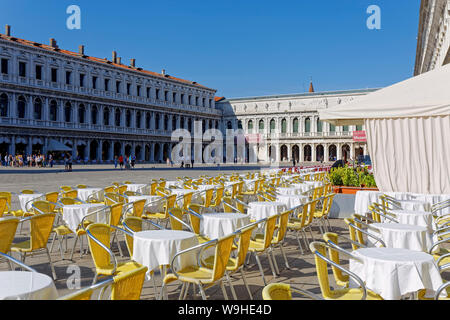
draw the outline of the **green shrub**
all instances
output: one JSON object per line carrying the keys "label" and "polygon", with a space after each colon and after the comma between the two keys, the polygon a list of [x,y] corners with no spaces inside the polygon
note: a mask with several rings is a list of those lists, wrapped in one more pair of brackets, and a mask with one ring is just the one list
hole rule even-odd
{"label": "green shrub", "polygon": [[334,186],[363,187],[361,186],[372,188],[376,187],[376,183],[373,174],[369,173],[367,169],[363,167],[354,169],[347,166],[340,168],[333,168],[330,172],[330,177],[331,181]]}

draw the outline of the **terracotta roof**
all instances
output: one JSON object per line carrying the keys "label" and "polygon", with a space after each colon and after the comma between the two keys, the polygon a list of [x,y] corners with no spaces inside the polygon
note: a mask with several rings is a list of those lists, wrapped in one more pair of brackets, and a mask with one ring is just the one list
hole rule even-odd
{"label": "terracotta roof", "polygon": [[215,102],[221,101],[222,100],[226,98],[224,97],[216,97],[214,98]]}
{"label": "terracotta roof", "polygon": [[0,39],[1,39],[33,47],[36,47],[50,51],[57,52],[75,57],[82,59],[87,59],[93,61],[110,65],[124,69],[139,72],[150,75],[158,77],[164,79],[168,79],[183,83],[192,85],[206,89],[215,90],[199,84],[197,82],[178,78],[165,74],[165,75],[150,71],[137,67],[133,67],[122,64],[117,64],[110,61],[106,59],[102,58],[93,57],[62,49],[58,48],[59,47],[54,48],[49,45],[38,43],[28,40],[17,38],[12,36],[8,36],[0,33]]}

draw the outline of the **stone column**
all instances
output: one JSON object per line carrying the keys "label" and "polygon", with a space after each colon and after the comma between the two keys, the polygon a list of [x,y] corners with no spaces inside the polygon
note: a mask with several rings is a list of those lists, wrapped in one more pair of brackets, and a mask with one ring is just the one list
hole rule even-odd
{"label": "stone column", "polygon": [[85,158],[87,158],[89,162],[90,160],[90,147],[91,139],[87,139],[86,143],[85,152],[85,156],[84,154]]}
{"label": "stone column", "polygon": [[354,143],[350,143],[350,158],[354,160],[355,160],[355,145]]}
{"label": "stone column", "polygon": [[103,140],[102,139],[98,139],[97,142],[98,142],[97,153],[97,163],[101,163],[102,161],[103,142]]}
{"label": "stone column", "polygon": [[26,105],[25,119],[34,119],[34,111],[33,98],[34,97],[30,96],[28,97],[28,101]]}
{"label": "stone column", "polygon": [[304,162],[304,157],[303,144],[299,143],[301,144],[298,144],[299,150],[299,155],[298,162]]}
{"label": "stone column", "polygon": [[109,141],[110,146],[108,160],[114,160],[114,141],[112,140],[113,141]]}
{"label": "stone column", "polygon": [[325,143],[323,144],[324,148],[324,154],[323,159],[324,157],[324,162],[328,162],[329,160],[329,151],[328,147],[329,149],[328,143]]}
{"label": "stone column", "polygon": [[311,161],[314,162],[316,161],[316,143],[312,143],[311,146]]}
{"label": "stone column", "polygon": [[285,145],[287,146],[287,158],[288,158],[287,160],[291,162],[292,162],[292,146],[289,144]]}
{"label": "stone column", "polygon": [[43,110],[42,119],[46,121],[50,120],[49,119],[49,98],[45,98],[43,102]]}
{"label": "stone column", "polygon": [[15,136],[14,135],[11,137],[11,141],[9,150],[9,154],[12,154],[10,155],[15,156],[15,144],[16,144],[15,140]]}
{"label": "stone column", "polygon": [[152,141],[152,143],[150,143],[150,157],[149,161],[153,163],[155,160],[154,153],[155,145]]}
{"label": "stone column", "polygon": [[30,135],[28,138],[28,141],[26,149],[26,153],[29,155],[33,154],[32,153],[32,138]]}
{"label": "stone column", "polygon": [[341,147],[342,149],[341,143],[336,143],[336,156],[337,160],[340,160],[342,157],[342,152]]}

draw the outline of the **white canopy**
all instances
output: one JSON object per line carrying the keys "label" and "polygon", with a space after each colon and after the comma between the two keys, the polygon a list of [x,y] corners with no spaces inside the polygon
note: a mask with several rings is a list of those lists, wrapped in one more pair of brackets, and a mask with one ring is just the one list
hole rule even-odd
{"label": "white canopy", "polygon": [[336,125],[347,125],[364,124],[366,132],[368,149],[372,160],[375,178],[379,189],[384,192],[410,192],[428,194],[450,194],[450,64],[380,90],[343,105],[319,111],[320,119]]}
{"label": "white canopy", "polygon": [[364,123],[364,119],[373,119],[409,117],[444,116],[450,114],[450,64],[379,90],[355,100],[349,103],[319,111],[320,119],[336,125],[360,125]]}

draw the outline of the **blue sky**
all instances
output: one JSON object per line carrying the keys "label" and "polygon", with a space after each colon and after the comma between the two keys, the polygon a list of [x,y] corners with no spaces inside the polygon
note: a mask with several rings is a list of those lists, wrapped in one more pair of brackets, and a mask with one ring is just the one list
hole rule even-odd
{"label": "blue sky", "polygon": [[[312,77],[316,91],[325,91],[383,87],[413,76],[416,48],[420,0],[281,0],[277,1],[257,0],[157,0],[136,1],[34,0],[1,0],[0,23],[2,34],[6,23],[12,26],[12,34],[20,38],[46,43],[53,37],[61,48],[77,51],[78,45],[83,44],[87,55],[111,59],[112,51],[116,50],[124,63],[128,64],[131,58],[135,58],[138,67],[157,72],[165,69],[168,74],[197,82],[218,90],[217,96],[238,97],[306,92]],[[67,8],[71,3],[81,7],[81,30],[70,30],[66,28]],[[381,30],[369,30],[366,25],[368,5],[374,5],[381,7]]]}

